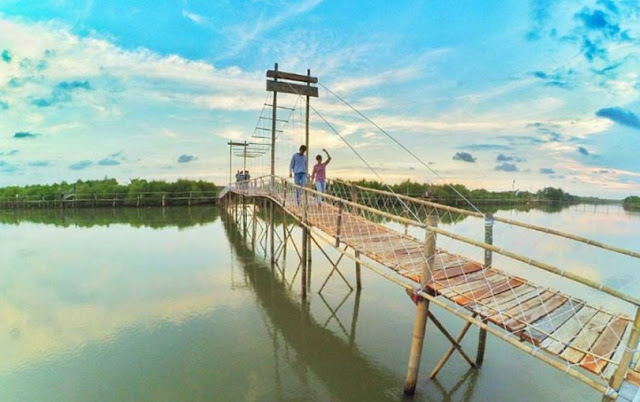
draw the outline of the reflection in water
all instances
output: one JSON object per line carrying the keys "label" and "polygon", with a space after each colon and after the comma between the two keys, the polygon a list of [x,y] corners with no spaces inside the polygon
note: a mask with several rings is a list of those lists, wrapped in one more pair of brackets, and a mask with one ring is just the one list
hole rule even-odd
{"label": "reflection in water", "polygon": [[15,225],[25,222],[54,225],[64,227],[82,227],[87,228],[95,226],[108,226],[112,224],[125,224],[135,227],[162,228],[172,226],[182,228],[215,222],[219,215],[219,208],[206,206],[198,207],[144,208],[90,208],[56,209],[18,209],[12,210],[0,209],[0,224],[10,224]]}
{"label": "reflection in water", "polygon": [[[442,395],[441,399],[443,402],[454,401],[460,401],[464,402],[472,400],[473,391],[478,378],[479,370],[470,368],[468,370],[457,382],[450,390],[446,390],[444,386],[439,382],[437,377],[431,381]],[[464,386],[465,386],[464,390],[461,395],[457,392]]]}
{"label": "reflection in water", "polygon": [[[247,247],[253,237],[240,234],[234,224],[221,219],[215,207],[173,208],[165,209],[119,209],[47,211],[0,211],[0,334],[0,401],[93,401],[330,400],[401,400],[412,317],[407,298],[378,277],[367,278],[365,291],[336,295],[334,287],[304,304],[297,294],[301,275],[284,281],[285,272],[292,276],[297,259],[274,269],[254,255],[268,252],[266,236],[257,235],[255,247]],[[428,339],[417,400],[523,400],[552,399],[561,392],[570,400],[584,400],[593,393],[551,369],[542,368],[528,356],[510,353],[499,340],[488,340],[487,359],[482,372],[466,371],[466,363],[452,359],[436,381],[427,380],[428,371],[450,344],[436,333]],[[329,264],[314,259],[314,281]],[[534,369],[540,385],[531,385],[529,373]],[[494,381],[508,371],[509,380]]]}
{"label": "reflection in water", "polygon": [[[303,372],[308,368],[326,385],[334,400],[353,399],[361,400],[371,398],[379,400],[401,384],[402,380],[375,364],[362,354],[353,343],[349,344],[329,330],[315,321],[309,312],[308,305],[304,302],[292,298],[286,284],[275,280],[271,270],[254,259],[251,251],[246,245],[242,235],[230,219],[225,221],[225,227],[229,242],[235,251],[260,304],[266,313],[275,331],[281,334],[287,345],[295,349]],[[272,342],[277,344],[277,337],[273,336]],[[355,329],[355,320],[352,325]]]}

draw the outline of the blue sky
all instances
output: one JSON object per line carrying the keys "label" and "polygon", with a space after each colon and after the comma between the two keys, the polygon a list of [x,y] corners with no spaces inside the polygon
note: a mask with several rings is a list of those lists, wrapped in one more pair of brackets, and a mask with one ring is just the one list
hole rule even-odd
{"label": "blue sky", "polygon": [[[270,95],[265,90],[265,72],[277,62],[281,70],[305,74],[308,67],[320,82],[320,98],[312,99],[311,156],[326,147],[334,158],[328,170],[329,177],[381,179],[392,183],[407,179],[422,182],[457,183],[496,190],[537,190],[547,186],[560,187],[573,194],[619,198],[640,193],[640,7],[636,1],[595,0],[591,1],[365,1],[171,1],[1,0],[0,5],[0,186],[114,177],[124,182],[134,178],[173,180],[179,178],[207,179],[223,185],[229,178],[229,140],[259,142],[257,126],[264,127]],[[295,95],[280,95],[278,103],[297,110],[282,109],[276,153],[276,173],[285,175],[290,156],[303,140],[304,118]],[[249,159],[247,167],[256,175],[269,173],[267,156]],[[364,120],[324,88],[343,98],[387,133]],[[412,151],[419,161],[391,140],[386,133]],[[240,168],[241,158],[233,158],[233,170]]]}

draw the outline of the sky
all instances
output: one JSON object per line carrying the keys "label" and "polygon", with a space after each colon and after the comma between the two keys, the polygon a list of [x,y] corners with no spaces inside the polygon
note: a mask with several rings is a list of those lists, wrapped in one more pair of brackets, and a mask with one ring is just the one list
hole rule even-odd
{"label": "sky", "polygon": [[[310,99],[310,160],[325,147],[333,158],[327,169],[328,178],[371,179],[392,183],[408,180],[438,184],[452,183],[498,191],[537,191],[546,187],[560,188],[572,194],[617,199],[640,194],[640,7],[635,0],[552,1],[548,0],[368,1],[192,0],[111,0],[0,0],[0,187],[113,177],[125,183],[135,178],[173,180],[183,178],[212,181],[222,185],[229,181],[229,172],[245,167],[239,146],[232,149],[231,167],[228,142],[268,143],[272,96],[266,89],[266,72],[277,63],[279,70],[318,77],[319,97]],[[287,175],[290,156],[304,141],[304,99],[292,94],[278,94],[278,137],[276,143],[276,174]],[[269,151],[248,159],[245,165],[254,177],[269,173]]]}

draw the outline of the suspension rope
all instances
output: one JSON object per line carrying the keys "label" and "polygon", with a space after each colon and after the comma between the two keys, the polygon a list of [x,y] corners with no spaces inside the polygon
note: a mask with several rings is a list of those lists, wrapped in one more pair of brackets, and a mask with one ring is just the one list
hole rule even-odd
{"label": "suspension rope", "polygon": [[[439,173],[432,168],[409,149],[401,143],[385,130],[344,99],[332,91],[318,80],[319,85],[350,108],[360,116],[375,127],[404,150],[435,175],[444,183],[444,179],[439,174]],[[482,214],[482,212],[470,201],[465,197],[453,186],[445,183],[450,188],[470,206],[477,212]]]}

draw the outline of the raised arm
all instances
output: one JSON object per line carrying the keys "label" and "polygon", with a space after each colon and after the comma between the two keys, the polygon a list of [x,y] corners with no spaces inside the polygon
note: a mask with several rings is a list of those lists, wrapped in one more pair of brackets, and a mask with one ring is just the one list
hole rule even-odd
{"label": "raised arm", "polygon": [[323,152],[326,154],[327,158],[325,162],[324,161],[324,165],[327,165],[332,159],[330,155],[326,149],[323,149]]}

